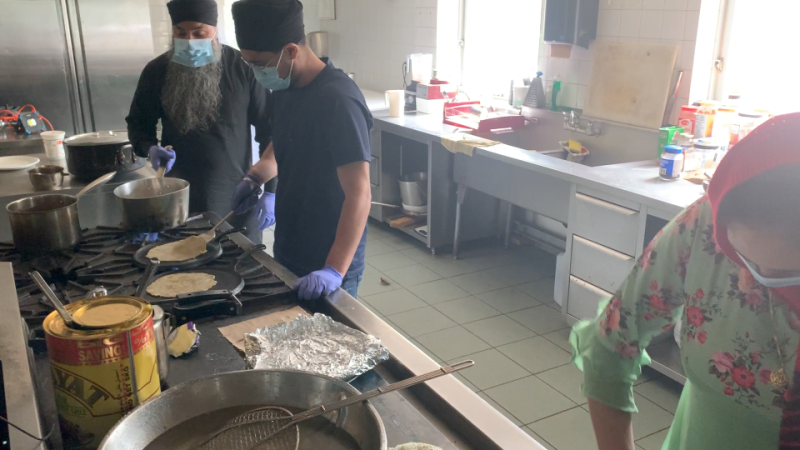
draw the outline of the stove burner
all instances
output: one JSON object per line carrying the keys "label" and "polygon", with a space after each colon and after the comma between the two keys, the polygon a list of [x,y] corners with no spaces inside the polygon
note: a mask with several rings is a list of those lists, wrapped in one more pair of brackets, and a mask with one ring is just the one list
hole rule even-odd
{"label": "stove burner", "polygon": [[[118,227],[103,226],[83,231],[83,241],[71,252],[65,252],[28,259],[22,258],[11,243],[0,243],[0,261],[12,263],[21,313],[31,330],[30,344],[37,352],[45,349],[41,323],[54,308],[29,276],[30,271],[37,270],[51,286],[57,297],[65,304],[97,296],[104,290],[110,295],[134,295],[144,275],[144,269],[135,264],[133,257],[137,250],[155,241],[169,242],[204,233],[213,226],[208,213],[190,218],[183,226],[158,233],[136,234]],[[235,296],[217,298],[192,305],[190,321],[220,314],[231,314],[290,301],[293,297],[291,289],[229,238],[225,237],[220,240],[222,256],[192,270],[207,268],[232,268],[244,278],[246,286]],[[174,298],[153,301],[170,313],[178,305]]]}

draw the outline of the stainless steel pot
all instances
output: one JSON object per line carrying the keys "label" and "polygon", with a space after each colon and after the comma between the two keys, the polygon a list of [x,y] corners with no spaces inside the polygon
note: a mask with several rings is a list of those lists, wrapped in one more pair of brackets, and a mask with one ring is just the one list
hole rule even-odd
{"label": "stainless steel pot", "polygon": [[399,183],[402,202],[403,206],[418,207],[422,207],[427,205],[427,192],[428,188],[427,177],[427,173],[423,172],[414,172],[400,176]]}
{"label": "stainless steel pot", "polygon": [[76,195],[58,194],[48,194],[28,197],[9,203],[6,207],[11,225],[13,239],[15,247],[24,255],[35,255],[71,249],[79,243],[82,237],[78,213],[78,201],[80,197],[92,189],[110,180],[116,173],[108,173],[89,184]]}
{"label": "stainless steel pot", "polygon": [[[266,405],[278,405],[296,412],[358,394],[357,390],[345,382],[328,377],[296,371],[249,370],[221,374],[189,381],[171,388],[135,409],[114,426],[100,445],[99,450],[188,450],[193,449],[228,420],[250,408]],[[369,402],[348,407],[337,417],[336,425],[330,424],[321,432],[304,434],[301,428],[300,449],[319,449],[334,450],[345,449],[334,436],[346,433],[356,447],[352,450],[387,450],[387,439],[383,424],[377,412]],[[328,442],[311,442],[327,438]]]}
{"label": "stainless steel pot", "polygon": [[126,172],[140,168],[144,165],[145,159],[137,156],[129,142],[127,132],[121,131],[99,131],[72,136],[64,140],[64,144],[68,169],[75,179],[81,181],[90,181],[108,172]]}
{"label": "stainless steel pot", "polygon": [[166,178],[151,178],[133,181],[129,182],[117,187],[114,192],[122,214],[122,223],[124,227],[130,230],[142,232],[156,232],[174,228],[186,222],[189,211],[189,182],[181,179],[168,177]]}
{"label": "stainless steel pot", "polygon": [[156,305],[152,305],[153,315],[153,324],[157,351],[158,363],[158,371],[161,382],[165,384],[169,371],[169,356],[167,344],[167,338],[170,332],[169,315],[165,314],[162,308]]}
{"label": "stainless steel pot", "polygon": [[49,165],[45,165],[29,170],[28,172],[30,181],[33,186],[35,191],[44,191],[55,190],[61,188],[63,184],[64,178],[68,174],[64,172],[64,168],[59,166]]}

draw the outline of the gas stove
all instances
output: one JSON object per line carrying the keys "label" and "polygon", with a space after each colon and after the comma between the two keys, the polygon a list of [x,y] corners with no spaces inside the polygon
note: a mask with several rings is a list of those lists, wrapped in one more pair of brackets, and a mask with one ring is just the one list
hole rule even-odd
{"label": "gas stove", "polygon": [[[84,231],[81,243],[72,251],[26,259],[9,243],[0,243],[0,260],[12,263],[20,311],[30,330],[29,342],[35,351],[44,351],[44,336],[41,324],[53,308],[28,274],[34,270],[40,272],[62,302],[66,304],[88,298],[106,295],[134,295],[144,278],[145,268],[134,260],[135,251],[153,242],[168,243],[208,231],[219,219],[212,213],[205,213],[190,218],[184,225],[155,235],[140,235],[120,228],[102,226]],[[188,310],[182,309],[175,299],[150,299],[152,304],[158,304],[167,312],[178,316],[180,322],[200,320],[221,315],[236,315],[264,307],[294,301],[294,296],[290,287],[261,264],[250,256],[254,251],[263,250],[264,246],[254,246],[246,251],[233,241],[228,234],[219,239],[222,255],[192,270],[232,268],[241,275],[246,285],[235,295],[223,292],[209,296]]]}

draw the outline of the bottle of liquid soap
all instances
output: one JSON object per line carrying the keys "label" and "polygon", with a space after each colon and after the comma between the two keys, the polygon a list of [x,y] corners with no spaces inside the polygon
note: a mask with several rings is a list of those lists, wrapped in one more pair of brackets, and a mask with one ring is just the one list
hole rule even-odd
{"label": "bottle of liquid soap", "polygon": [[557,96],[561,89],[561,84],[560,75],[558,75],[554,78],[552,90],[552,95],[550,109],[552,111],[558,111],[559,109],[557,101]]}

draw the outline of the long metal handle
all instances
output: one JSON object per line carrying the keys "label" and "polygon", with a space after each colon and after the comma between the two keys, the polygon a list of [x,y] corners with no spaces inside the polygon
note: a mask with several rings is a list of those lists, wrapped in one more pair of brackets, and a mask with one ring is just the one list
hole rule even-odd
{"label": "long metal handle", "polygon": [[234,213],[233,209],[225,216],[215,225],[213,227],[210,231],[212,232],[216,232],[216,231],[219,227],[220,226],[232,217]]}
{"label": "long metal handle", "polygon": [[138,287],[135,293],[135,297],[142,298],[154,275],[157,271],[160,264],[160,261],[157,259],[150,259],[149,263]]}
{"label": "long metal handle", "polygon": [[52,304],[58,312],[68,327],[72,327],[74,322],[70,314],[43,278],[38,271],[31,271],[29,275]]}
{"label": "long metal handle", "polygon": [[326,405],[322,405],[293,416],[289,426],[293,425],[348,406],[356,404],[381,395],[387,393],[406,388],[446,375],[474,366],[474,361],[468,360],[449,366],[444,366],[437,370],[372,390]]}
{"label": "long metal handle", "polygon": [[110,172],[98,178],[82,189],[75,197],[79,199],[84,195],[91,190],[107,182],[116,175],[116,172]]}

